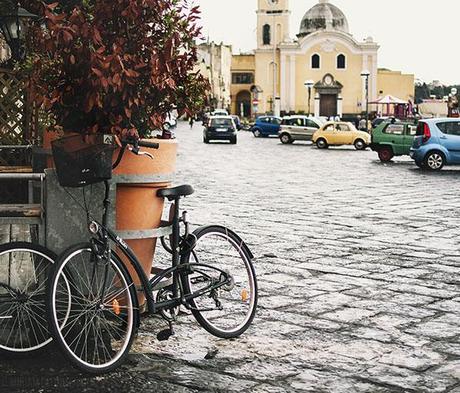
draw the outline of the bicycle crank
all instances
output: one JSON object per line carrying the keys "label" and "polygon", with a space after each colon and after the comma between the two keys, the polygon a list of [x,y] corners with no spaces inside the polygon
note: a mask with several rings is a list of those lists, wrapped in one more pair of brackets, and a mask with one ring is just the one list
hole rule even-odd
{"label": "bicycle crank", "polygon": [[[179,315],[180,307],[181,306],[176,306],[178,307],[169,308],[160,310],[160,314],[166,321],[170,322],[175,321],[177,316]],[[159,303],[166,301],[171,300],[174,298],[172,291],[166,288],[161,288],[158,292],[156,296],[156,302]]]}

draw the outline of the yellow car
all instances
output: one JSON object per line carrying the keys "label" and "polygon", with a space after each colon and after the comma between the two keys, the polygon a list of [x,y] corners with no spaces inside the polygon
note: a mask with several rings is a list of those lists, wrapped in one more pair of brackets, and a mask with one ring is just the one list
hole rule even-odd
{"label": "yellow car", "polygon": [[354,145],[357,150],[365,150],[371,142],[371,138],[369,134],[362,131],[358,131],[352,123],[346,122],[327,122],[317,131],[312,135],[312,142],[320,149],[325,149],[330,146],[349,145]]}

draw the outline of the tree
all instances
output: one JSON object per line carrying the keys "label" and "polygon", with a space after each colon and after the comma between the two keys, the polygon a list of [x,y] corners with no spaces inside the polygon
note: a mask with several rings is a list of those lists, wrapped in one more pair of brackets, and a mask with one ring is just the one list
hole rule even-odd
{"label": "tree", "polygon": [[44,18],[46,30],[37,26],[31,30],[28,66],[31,70],[36,100],[54,115],[57,124],[67,130],[88,133],[98,132],[119,134],[130,133],[148,137],[152,129],[162,125],[166,115],[175,106],[180,113],[194,114],[202,108],[208,85],[198,71],[194,71],[197,55],[195,41],[200,35],[198,6],[190,8],[188,0],[68,0],[51,3],[42,3],[32,0],[22,0],[23,6]]}

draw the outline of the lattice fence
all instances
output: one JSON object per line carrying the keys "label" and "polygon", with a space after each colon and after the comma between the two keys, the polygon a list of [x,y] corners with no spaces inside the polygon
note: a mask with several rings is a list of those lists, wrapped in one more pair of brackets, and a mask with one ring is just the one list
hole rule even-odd
{"label": "lattice fence", "polygon": [[[0,171],[11,172],[15,172],[19,169],[10,167],[30,167],[32,160],[31,149],[15,148],[10,146],[21,146],[28,145],[36,141],[36,131],[37,127],[34,114],[36,112],[33,105],[29,100],[26,81],[17,74],[7,69],[0,69]],[[0,183],[0,203],[23,203],[27,202],[27,182],[19,180],[2,180]]]}
{"label": "lattice fence", "polygon": [[0,143],[4,145],[20,145],[25,143],[28,125],[27,95],[25,92],[25,81],[12,72],[7,70],[0,70]]}

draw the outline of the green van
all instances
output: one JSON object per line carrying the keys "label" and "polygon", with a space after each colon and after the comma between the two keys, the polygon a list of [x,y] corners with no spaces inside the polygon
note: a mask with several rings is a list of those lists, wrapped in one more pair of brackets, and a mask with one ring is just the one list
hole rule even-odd
{"label": "green van", "polygon": [[413,123],[405,122],[396,122],[392,123],[388,122],[384,122],[372,131],[370,148],[377,152],[380,160],[383,162],[389,162],[394,156],[409,155],[411,146],[416,133],[417,125]]}

